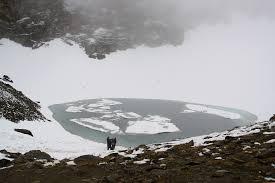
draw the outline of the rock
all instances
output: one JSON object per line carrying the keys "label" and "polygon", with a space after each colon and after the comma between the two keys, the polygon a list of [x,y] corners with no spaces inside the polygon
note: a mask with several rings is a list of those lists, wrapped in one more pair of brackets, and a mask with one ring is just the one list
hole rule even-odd
{"label": "rock", "polygon": [[0,168],[9,166],[11,163],[11,161],[6,159],[0,159]]}
{"label": "rock", "polygon": [[166,169],[166,164],[160,164],[160,168]]}
{"label": "rock", "polygon": [[10,78],[9,76],[5,75],[4,74],[2,79],[3,81],[13,83],[13,82]]}
{"label": "rock", "polygon": [[33,162],[28,162],[25,164],[26,168],[32,169],[30,168],[39,169],[43,169],[44,167],[42,163],[42,162],[35,161]]}
{"label": "rock", "polygon": [[14,129],[15,131],[20,133],[28,135],[33,137],[33,136],[32,132],[26,129]]}
{"label": "rock", "polygon": [[102,60],[106,58],[107,57],[103,54],[97,54],[96,57],[98,60]]}
{"label": "rock", "polygon": [[233,162],[242,164],[246,162],[246,161],[239,159],[235,157],[233,157],[232,160]]}
{"label": "rock", "polygon": [[[1,81],[0,82],[0,116],[3,117],[8,120],[14,122],[24,121],[26,120],[31,121],[40,120],[44,120],[46,119],[39,110],[40,106],[36,103],[34,102],[30,99],[25,96],[22,92],[17,90],[10,85]],[[2,93],[6,93],[6,95],[2,95]]]}
{"label": "rock", "polygon": [[81,156],[77,158],[74,159],[74,163],[79,164],[83,163],[87,162],[85,163],[92,162],[96,163],[100,161],[100,158],[92,155],[84,155],[82,156]]}
{"label": "rock", "polygon": [[238,137],[226,136],[225,139],[226,141],[230,141],[238,139]]}
{"label": "rock", "polygon": [[275,114],[268,120],[274,122],[275,120]]}
{"label": "rock", "polygon": [[266,149],[260,152],[255,156],[260,159],[264,159],[272,157],[274,157],[275,153],[275,148],[270,148],[272,149]]}
{"label": "rock", "polygon": [[120,176],[117,174],[112,174],[114,175],[110,175],[106,177],[104,177],[104,181],[106,181],[108,183],[114,183],[118,182]]}
{"label": "rock", "polygon": [[184,164],[186,165],[193,166],[201,164],[201,163],[197,161],[192,161],[192,160]]}
{"label": "rock", "polygon": [[216,177],[223,177],[225,174],[230,173],[232,172],[225,170],[218,170],[211,176]]}
{"label": "rock", "polygon": [[30,151],[26,153],[23,155],[22,156],[27,159],[32,160],[44,159],[48,161],[51,161],[52,159],[50,155],[46,153],[39,150],[34,150]]}

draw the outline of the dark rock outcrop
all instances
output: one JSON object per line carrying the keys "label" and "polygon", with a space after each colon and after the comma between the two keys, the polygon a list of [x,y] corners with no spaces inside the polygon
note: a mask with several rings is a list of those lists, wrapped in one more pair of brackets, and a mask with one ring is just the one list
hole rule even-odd
{"label": "dark rock outcrop", "polygon": [[10,165],[11,163],[11,161],[7,159],[0,159],[0,168],[6,167]]}
{"label": "dark rock outcrop", "polygon": [[22,155],[22,157],[26,158],[24,159],[33,160],[40,159],[40,160],[42,159],[50,161],[52,160],[51,156],[48,154],[39,150],[33,150],[31,151],[30,151]]}
{"label": "dark rock outcrop", "polygon": [[275,114],[268,120],[274,122],[275,120]]}
{"label": "dark rock outcrop", "polygon": [[32,132],[26,129],[14,129],[15,131],[20,133],[28,135],[33,137],[33,136]]}
{"label": "dark rock outcrop", "polygon": [[[271,130],[269,126],[270,122],[265,122],[260,128],[260,133],[253,133],[238,137],[238,139],[230,139],[218,141],[214,140],[206,146],[194,146],[193,140],[186,144],[170,145],[168,151],[161,151],[157,152],[146,145],[142,145],[134,149],[128,149],[111,154],[103,158],[87,155],[74,159],[75,164],[72,164],[68,158],[56,164],[52,163],[52,166],[44,166],[51,160],[48,155],[43,155],[42,151],[33,151],[20,156],[11,162],[14,166],[7,169],[0,170],[0,182],[20,182],[24,183],[35,182],[55,182],[64,183],[87,182],[184,182],[195,182],[193,183],[202,182],[210,183],[217,182],[266,182],[275,178],[275,169],[274,142],[266,143],[275,138],[275,134]],[[143,153],[133,156],[133,150],[143,149]],[[208,153],[207,157],[203,152],[207,149]],[[38,161],[42,159],[49,159],[48,162],[44,161]],[[8,153],[4,151],[0,151],[6,154]],[[160,143],[159,148],[163,147]],[[124,156],[120,155],[122,152]]]}
{"label": "dark rock outcrop", "polygon": [[39,105],[31,100],[27,97],[20,91],[18,91],[10,85],[0,81],[0,118],[3,117],[13,122],[17,122],[26,120],[30,121],[39,120],[45,120],[46,118],[42,115],[40,111],[39,112],[40,107]]}

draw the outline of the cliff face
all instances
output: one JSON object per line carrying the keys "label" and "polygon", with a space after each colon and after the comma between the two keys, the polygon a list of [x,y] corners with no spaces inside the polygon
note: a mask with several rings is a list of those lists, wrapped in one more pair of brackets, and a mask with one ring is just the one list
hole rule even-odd
{"label": "cliff face", "polygon": [[0,38],[7,38],[28,47],[37,48],[49,41],[56,38],[61,38],[69,44],[75,42],[85,49],[86,53],[92,58],[103,59],[106,55],[119,50],[123,50],[141,45],[145,45],[153,47],[160,46],[164,44],[169,44],[176,45],[181,44],[183,40],[182,29],[168,19],[160,19],[149,14],[143,14],[143,10],[147,7],[134,2],[130,7],[123,7],[127,3],[122,1],[121,7],[119,2],[111,3],[107,1],[102,2],[90,1],[85,4],[86,8],[76,6],[72,9],[68,8],[70,6],[62,1],[64,0],[0,0]]}
{"label": "cliff face", "polygon": [[44,0],[23,0],[19,1],[15,0],[1,0],[0,27],[0,38],[3,37],[8,38],[17,42],[25,46],[34,48],[39,47],[42,43],[63,35],[70,21],[70,17],[68,13],[65,12],[62,1]]}

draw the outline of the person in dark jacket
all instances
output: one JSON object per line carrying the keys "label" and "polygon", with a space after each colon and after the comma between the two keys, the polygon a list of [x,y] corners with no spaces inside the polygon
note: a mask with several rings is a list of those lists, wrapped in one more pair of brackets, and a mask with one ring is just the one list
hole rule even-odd
{"label": "person in dark jacket", "polygon": [[110,150],[108,149],[113,150],[114,150],[116,145],[116,138],[111,138],[107,137],[107,150]]}

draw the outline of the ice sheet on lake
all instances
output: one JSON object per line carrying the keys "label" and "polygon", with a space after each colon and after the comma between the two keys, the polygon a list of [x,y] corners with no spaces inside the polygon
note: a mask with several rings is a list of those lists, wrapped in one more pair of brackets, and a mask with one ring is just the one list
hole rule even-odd
{"label": "ice sheet on lake", "polygon": [[209,113],[207,114],[212,114],[224,117],[224,118],[235,119],[239,119],[241,118],[240,114],[235,113],[226,111],[213,108],[207,107],[207,106],[192,104],[186,104],[186,107],[190,110],[198,112]]}
{"label": "ice sheet on lake", "polygon": [[[114,124],[110,122],[97,119],[98,118],[82,118],[80,119],[71,119],[70,121],[74,122],[82,126],[83,126],[96,130],[103,132],[109,132],[113,134],[118,133],[120,132],[120,128]],[[88,122],[89,124],[89,125],[87,124]]]}
{"label": "ice sheet on lake", "polygon": [[129,126],[127,128],[125,132],[127,133],[142,134],[155,134],[167,132],[173,132],[180,131],[177,127],[177,126],[170,122],[171,120],[167,118],[159,116],[155,115],[157,116],[150,116],[146,117],[141,120],[135,121],[130,121],[128,122]]}

